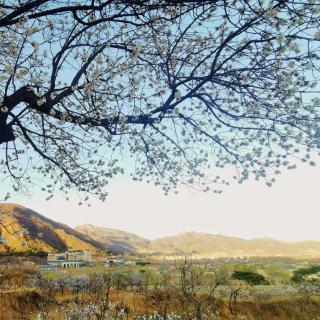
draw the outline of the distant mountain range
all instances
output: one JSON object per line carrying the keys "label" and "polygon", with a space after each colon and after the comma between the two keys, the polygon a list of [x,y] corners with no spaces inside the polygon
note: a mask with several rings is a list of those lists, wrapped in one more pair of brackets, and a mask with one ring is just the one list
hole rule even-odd
{"label": "distant mountain range", "polygon": [[[49,219],[38,213],[19,205],[13,204],[0,204],[0,210],[4,213],[1,224],[8,227],[0,226],[0,236],[6,239],[7,244],[0,244],[0,252],[9,251],[39,251],[52,252],[64,250],[70,248],[88,250],[95,252],[128,253],[177,256],[186,255],[196,255],[204,257],[266,256],[320,256],[320,241],[304,241],[292,243],[266,238],[260,238],[248,240],[220,235],[194,232],[185,232],[171,237],[167,237],[151,241],[127,232],[109,228],[99,227],[88,224],[77,226],[74,230],[68,226]],[[28,235],[24,235],[23,229],[28,230]],[[16,235],[12,235],[13,231],[17,231]]]}

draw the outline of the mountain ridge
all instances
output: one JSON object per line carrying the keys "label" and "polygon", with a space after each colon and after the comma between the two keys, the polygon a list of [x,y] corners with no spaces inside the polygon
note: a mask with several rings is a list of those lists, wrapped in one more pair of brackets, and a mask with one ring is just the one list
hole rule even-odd
{"label": "mountain ridge", "polygon": [[110,251],[114,253],[136,253],[144,250],[150,244],[150,240],[143,238],[132,233],[116,229],[105,227],[101,227],[95,226],[91,224],[84,224],[75,227],[74,229],[86,235],[91,237],[95,240],[99,242],[104,244],[108,249]]}
{"label": "mountain ridge", "polygon": [[[143,247],[135,247],[136,251],[139,253],[164,255],[183,254],[194,254],[220,257],[229,256],[287,256],[310,255],[320,255],[320,241],[308,240],[295,242],[291,242],[264,237],[260,238],[244,239],[236,237],[225,236],[220,234],[212,234],[203,232],[185,231],[176,235],[150,240],[137,236],[139,239],[143,239],[145,242]],[[121,234],[126,234],[135,235],[127,232],[105,227],[98,227],[91,224],[78,226],[74,229],[80,231],[86,228],[86,226],[90,226],[91,230],[86,233],[95,239],[103,242],[102,238],[98,238],[92,234],[99,230],[99,237],[104,231],[104,238],[109,239],[110,235],[108,235],[109,230],[115,231]]]}
{"label": "mountain ridge", "polygon": [[[146,239],[133,233],[111,228],[98,226],[91,224],[83,224],[73,228],[50,219],[32,210],[17,204],[0,204],[0,210],[6,213],[3,220],[7,225],[17,225],[21,230],[28,229],[28,236],[23,235],[19,241],[0,225],[0,236],[4,235],[8,241],[7,245],[0,245],[0,253],[7,250],[16,251],[24,251],[28,250],[37,251],[53,252],[70,248],[88,250],[95,252],[102,251],[117,254],[141,254],[165,256],[170,255],[194,255],[212,257],[255,256],[320,256],[320,241],[308,240],[289,242],[265,237],[261,238],[245,239],[217,234],[212,234],[203,232],[187,231],[175,235],[152,240]],[[28,248],[22,245],[22,241],[28,241]]]}
{"label": "mountain ridge", "polygon": [[90,250],[94,252],[105,249],[102,244],[77,231],[65,224],[60,223],[50,219],[28,208],[15,204],[0,204],[0,209],[3,213],[2,220],[2,226],[0,226],[0,235],[5,238],[8,243],[5,245],[0,245],[0,252],[9,251],[44,251],[49,253],[69,249],[79,249]]}

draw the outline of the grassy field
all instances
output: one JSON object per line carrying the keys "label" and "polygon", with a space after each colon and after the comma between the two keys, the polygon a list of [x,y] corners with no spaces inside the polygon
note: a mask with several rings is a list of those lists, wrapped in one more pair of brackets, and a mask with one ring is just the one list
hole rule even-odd
{"label": "grassy field", "polygon": [[[318,261],[271,258],[248,261],[232,261],[228,260],[210,261],[173,261],[169,262],[153,261],[148,265],[122,265],[107,267],[101,264],[76,268],[45,270],[36,264],[29,263],[20,258],[19,263],[0,265],[0,319],[18,319],[67,320],[80,319],[84,320],[123,319],[165,320],[169,319],[194,320],[242,319],[289,320],[320,320],[320,282],[318,278],[304,279],[298,283],[292,281],[292,277],[296,270],[306,270],[313,265],[317,265]],[[240,275],[245,278],[238,279],[235,275]]]}

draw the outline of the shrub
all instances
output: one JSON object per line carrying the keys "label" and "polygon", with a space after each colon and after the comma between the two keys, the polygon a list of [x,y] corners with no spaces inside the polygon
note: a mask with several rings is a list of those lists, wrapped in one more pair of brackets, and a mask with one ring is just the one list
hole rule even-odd
{"label": "shrub", "polygon": [[291,280],[296,283],[300,283],[306,281],[313,281],[320,278],[320,265],[315,265],[305,268],[298,269],[294,271]]}
{"label": "shrub", "polygon": [[248,283],[252,285],[268,285],[269,283],[265,278],[264,276],[255,272],[247,271],[234,271],[232,275],[232,277],[233,279],[246,281]]}

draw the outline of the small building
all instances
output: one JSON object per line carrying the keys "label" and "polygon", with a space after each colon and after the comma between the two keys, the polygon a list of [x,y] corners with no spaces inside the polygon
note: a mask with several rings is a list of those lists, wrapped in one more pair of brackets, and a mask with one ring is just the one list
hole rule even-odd
{"label": "small building", "polygon": [[48,253],[47,259],[48,264],[50,262],[62,261],[66,261],[67,259],[66,251],[65,253],[49,254]]}
{"label": "small building", "polygon": [[92,256],[90,251],[80,250],[70,250],[63,253],[52,254],[48,254],[47,260],[47,264],[52,267],[66,268],[71,267],[75,267],[77,268],[88,263],[92,263]]}
{"label": "small building", "polygon": [[125,264],[125,259],[119,258],[110,258],[112,259],[108,259],[105,264],[105,266],[121,265]]}
{"label": "small building", "polygon": [[67,260],[81,261],[88,262],[92,262],[92,256],[90,251],[80,250],[71,250],[73,251],[68,251],[66,252],[66,256]]}

